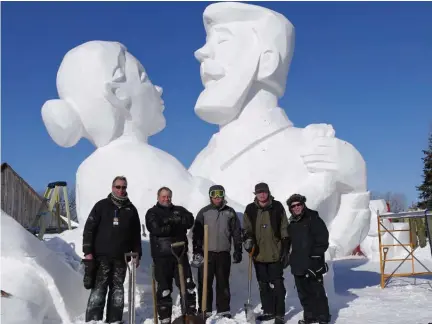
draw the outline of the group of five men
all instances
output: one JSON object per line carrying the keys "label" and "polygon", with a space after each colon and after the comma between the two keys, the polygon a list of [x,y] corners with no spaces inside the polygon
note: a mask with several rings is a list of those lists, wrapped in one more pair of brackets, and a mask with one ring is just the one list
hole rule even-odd
{"label": "group of five men", "polygon": [[[204,241],[204,225],[208,225],[208,284],[206,312],[211,313],[213,308],[213,280],[216,279],[216,310],[219,316],[231,318],[230,301],[231,297],[229,281],[232,263],[241,263],[243,247],[252,258],[259,288],[263,313],[255,318],[261,321],[274,320],[275,324],[285,323],[285,298],[284,271],[290,264],[301,305],[304,310],[302,323],[330,323],[330,318],[328,302],[323,283],[323,274],[328,271],[324,255],[329,245],[329,234],[325,224],[316,211],[307,208],[305,196],[293,194],[286,202],[291,215],[289,221],[282,203],[274,199],[266,182],[255,185],[255,200],[245,208],[242,225],[235,210],[226,204],[224,186],[216,185],[209,187],[210,203],[199,211],[195,218],[186,208],[172,204],[172,191],[166,187],[159,188],[157,195],[157,203],[145,214],[145,224],[150,236],[151,253],[157,285],[156,297],[159,319],[162,324],[171,323],[172,309],[172,280],[179,287],[178,261],[172,253],[171,244],[177,242],[188,244],[187,232],[192,228],[192,246],[193,258],[190,264],[186,253],[181,261],[185,270],[186,294],[186,312],[190,314],[203,313],[201,307],[203,283]],[[86,321],[102,320],[107,291],[106,322],[112,323],[121,321],[124,307],[124,283],[127,266],[123,255],[128,252],[136,252],[139,256],[132,261],[138,266],[142,255],[140,218],[136,209],[127,196],[127,181],[125,177],[116,177],[112,184],[112,192],[105,198],[95,204],[85,224],[83,235],[83,247],[85,268],[84,285],[91,290],[86,313]],[[191,266],[198,268],[198,311],[196,307],[195,286]]]}

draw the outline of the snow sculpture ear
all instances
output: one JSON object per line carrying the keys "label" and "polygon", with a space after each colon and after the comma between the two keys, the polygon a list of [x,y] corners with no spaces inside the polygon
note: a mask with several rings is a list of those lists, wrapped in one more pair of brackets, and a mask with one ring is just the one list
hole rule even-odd
{"label": "snow sculpture ear", "polygon": [[259,63],[257,78],[258,81],[265,81],[273,76],[277,71],[280,64],[281,63],[279,54],[277,50],[273,48],[269,49],[268,49],[261,53]]}
{"label": "snow sculpture ear", "polygon": [[131,99],[129,95],[122,89],[122,83],[114,82],[108,82],[106,83],[105,84],[105,99],[114,107],[118,109],[124,109],[129,110],[131,103]]}
{"label": "snow sculpture ear", "polygon": [[43,122],[49,134],[56,144],[63,147],[72,147],[85,135],[84,127],[80,117],[74,108],[67,102],[61,99],[54,99],[46,101],[41,110]]}

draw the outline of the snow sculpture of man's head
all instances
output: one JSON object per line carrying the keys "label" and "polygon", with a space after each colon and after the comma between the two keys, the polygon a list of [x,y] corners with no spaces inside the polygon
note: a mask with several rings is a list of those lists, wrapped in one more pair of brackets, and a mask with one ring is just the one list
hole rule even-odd
{"label": "snow sculpture of man's head", "polygon": [[224,125],[230,122],[238,116],[250,97],[249,92],[264,89],[280,98],[284,94],[287,76],[293,54],[295,33],[293,25],[282,15],[269,9],[253,5],[236,2],[219,2],[208,6],[203,14],[204,24],[207,35],[206,44],[195,52],[196,59],[201,63],[200,72],[202,81],[205,88],[200,94],[195,107],[196,114],[205,121],[213,124]]}
{"label": "snow sculpture of man's head", "polygon": [[60,99],[49,100],[42,106],[42,118],[49,134],[58,145],[65,147],[72,147],[84,136],[97,147],[102,147],[123,134],[133,135],[140,140],[146,141],[148,137],[162,130],[165,126],[165,119],[162,112],[164,108],[161,97],[162,89],[152,84],[140,62],[128,52],[125,46],[117,42],[101,41],[89,41],[74,48],[66,54],[59,68],[57,76],[57,88]]}

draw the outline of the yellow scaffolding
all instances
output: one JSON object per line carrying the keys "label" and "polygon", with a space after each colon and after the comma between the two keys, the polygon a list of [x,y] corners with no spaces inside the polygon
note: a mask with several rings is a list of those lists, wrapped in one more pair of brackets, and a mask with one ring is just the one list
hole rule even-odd
{"label": "yellow scaffolding", "polygon": [[[428,217],[432,216],[432,211],[425,210],[421,211],[398,213],[388,213],[383,215],[377,214],[380,260],[381,288],[385,288],[392,277],[408,277],[416,275],[432,275],[432,271],[427,268],[414,254],[418,246],[414,243],[417,238],[413,236],[411,229],[411,222],[408,222],[408,229],[403,230],[391,230],[386,227],[383,222],[384,219],[407,219],[422,218],[424,217],[426,228],[430,228],[432,224],[428,224]],[[388,259],[387,254],[390,247],[398,247],[396,246],[402,247],[409,253],[404,259]],[[393,234],[393,232],[410,232],[410,244],[402,244]],[[391,274],[385,274],[385,263],[388,261],[400,261],[400,263]],[[382,244],[382,233],[389,233],[398,244]],[[396,272],[402,265],[406,261],[411,261],[411,272],[397,273]],[[414,259],[427,271],[421,272],[415,272],[415,264]],[[432,241],[428,230],[427,232],[429,237],[429,243]],[[432,246],[430,246],[430,247],[432,251]]]}
{"label": "yellow scaffolding", "polygon": [[[67,191],[67,183],[64,181],[56,181],[48,184],[44,194],[43,200],[41,204],[40,208],[31,226],[33,231],[39,224],[39,229],[38,238],[42,240],[46,230],[48,215],[57,220],[57,224],[58,232],[61,233],[61,226],[62,222],[66,222],[70,231],[72,228],[71,223],[71,219],[70,210]],[[65,206],[67,221],[62,219],[60,213],[60,194],[62,190]]]}

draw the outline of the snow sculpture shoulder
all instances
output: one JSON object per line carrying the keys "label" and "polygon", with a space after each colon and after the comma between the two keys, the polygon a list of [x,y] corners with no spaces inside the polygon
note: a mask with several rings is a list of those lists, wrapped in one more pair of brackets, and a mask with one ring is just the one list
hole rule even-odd
{"label": "snow sculpture shoulder", "polygon": [[[88,215],[95,203],[109,194],[112,179],[119,174],[128,177],[128,192],[143,221],[147,209],[156,203],[156,191],[163,186],[168,186],[174,191],[173,202],[184,205],[194,211],[208,203],[207,191],[200,189],[210,184],[203,179],[193,178],[177,159],[147,143],[148,137],[162,130],[166,124],[163,112],[162,88],[153,85],[141,63],[120,43],[103,41],[90,41],[70,50],[65,56],[60,66],[57,77],[57,87],[60,99],[47,101],[42,108],[42,118],[51,137],[59,146],[70,147],[74,145],[83,137],[92,142],[98,149],[79,165],[76,180],[77,208],[80,225],[83,226]],[[189,199],[193,194],[194,200]]]}
{"label": "snow sculpture shoulder", "polygon": [[[294,127],[283,109],[278,107],[278,100],[284,93],[290,64],[293,56],[295,35],[294,27],[283,15],[263,7],[236,2],[220,2],[209,5],[202,15],[207,36],[205,45],[194,53],[201,65],[200,72],[204,88],[196,103],[195,112],[204,121],[219,125],[220,131],[213,135],[207,147],[203,149],[195,159],[189,170],[193,175],[204,177],[224,185],[238,202],[244,205],[251,202],[253,185],[262,181],[269,183],[276,198],[284,202],[292,193],[297,192],[307,196],[310,207],[318,209],[329,226],[333,228],[332,244],[339,254],[348,254],[364,239],[363,227],[368,226],[370,214],[368,206],[369,194],[366,190],[366,168],[362,155],[350,144],[336,138],[333,126],[325,124],[312,124],[303,129]],[[353,229],[350,223],[354,222],[357,227]],[[337,214],[341,209],[345,215]]]}

